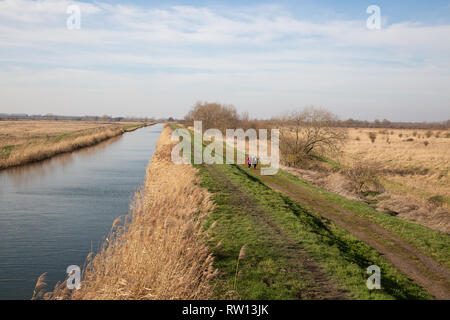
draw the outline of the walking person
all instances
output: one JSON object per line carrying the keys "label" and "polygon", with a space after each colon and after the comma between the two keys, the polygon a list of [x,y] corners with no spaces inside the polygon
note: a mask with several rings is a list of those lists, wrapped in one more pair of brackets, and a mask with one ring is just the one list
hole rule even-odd
{"label": "walking person", "polygon": [[257,156],[254,156],[253,159],[252,164],[253,162],[254,169],[256,169],[258,163],[258,159]]}
{"label": "walking person", "polygon": [[248,166],[248,168],[251,168],[251,163],[249,155],[248,157],[247,155],[246,162]]}

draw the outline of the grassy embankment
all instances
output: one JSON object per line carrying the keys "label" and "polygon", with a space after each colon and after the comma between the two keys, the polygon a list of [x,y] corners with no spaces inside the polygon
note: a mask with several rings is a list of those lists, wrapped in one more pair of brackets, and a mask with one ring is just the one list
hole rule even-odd
{"label": "grassy embankment", "polygon": [[45,285],[44,276],[40,277],[35,290],[34,299],[110,299],[114,300],[135,299],[209,299],[212,293],[211,280],[216,274],[212,264],[213,259],[209,252],[205,240],[206,234],[200,229],[204,218],[210,211],[213,205],[207,192],[195,184],[197,171],[191,165],[176,165],[172,163],[170,155],[173,145],[170,139],[171,130],[166,127],[159,138],[156,151],[147,169],[145,182],[141,190],[136,193],[128,215],[122,224],[120,217],[115,221],[109,235],[98,253],[89,255],[86,264],[82,269],[81,289],[71,292],[67,289],[65,282],[58,284],[52,292],[45,293],[42,289]]}
{"label": "grassy embankment", "polygon": [[50,122],[48,121],[40,123],[34,120],[30,126],[33,129],[28,128],[28,122],[24,121],[18,121],[12,124],[10,122],[0,123],[1,127],[0,134],[0,169],[22,165],[47,159],[58,154],[69,152],[82,148],[94,145],[113,137],[118,136],[126,132],[130,132],[147,125],[144,123],[132,123],[124,126],[116,123],[111,124],[79,123],[62,124],[58,121]]}
{"label": "grassy embankment", "polygon": [[[432,297],[428,292],[411,280],[375,249],[332,221],[320,215],[315,207],[297,201],[283,193],[274,191],[268,184],[275,183],[293,185],[289,180],[315,188],[294,177],[282,172],[275,176],[276,181],[265,180],[255,171],[236,165],[198,165],[196,170],[189,165],[175,165],[169,160],[172,144],[161,151],[159,147],[149,168],[143,192],[137,194],[130,219],[123,227],[115,225],[113,232],[99,254],[89,260],[83,276],[82,290],[74,292],[73,299],[175,299],[218,298],[255,299],[428,299]],[[369,291],[366,286],[366,267],[378,264],[382,273],[382,290]],[[439,251],[439,246],[448,244],[441,234],[430,232],[419,236],[417,241],[427,241],[439,257],[447,263],[447,255]],[[64,284],[46,298],[62,298],[67,294]],[[399,223],[407,231],[413,224],[403,221]],[[213,252],[217,278],[212,259],[208,252]],[[321,194],[325,191],[316,188],[314,194]],[[365,211],[360,206],[348,210]],[[201,179],[197,183],[195,173]],[[330,194],[329,202],[335,195]],[[170,137],[166,131],[166,141]]]}
{"label": "grassy embankment", "polygon": [[[236,165],[199,165],[203,186],[212,193],[216,208],[209,217],[206,226],[216,222],[213,232],[215,241],[210,241],[210,247],[216,257],[215,264],[220,273],[216,286],[215,296],[219,298],[229,295],[235,298],[249,299],[348,298],[371,299],[415,299],[432,298],[429,294],[403,274],[374,249],[342,228],[284,194],[276,192],[267,186],[261,179],[244,168]],[[374,263],[382,269],[382,290],[369,291],[366,286],[366,268]],[[247,245],[247,257],[240,262],[236,271],[236,260],[243,245]]]}

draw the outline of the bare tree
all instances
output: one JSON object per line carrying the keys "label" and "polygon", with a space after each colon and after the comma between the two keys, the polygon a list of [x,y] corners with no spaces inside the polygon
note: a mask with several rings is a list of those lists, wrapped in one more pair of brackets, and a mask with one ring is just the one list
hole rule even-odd
{"label": "bare tree", "polygon": [[300,111],[294,111],[281,118],[279,123],[280,131],[280,150],[288,164],[298,165],[304,158],[310,156],[314,153],[337,152],[340,148],[347,137],[347,132],[345,128],[340,128],[333,126],[338,120],[337,116],[326,110],[309,107]]}
{"label": "bare tree", "polygon": [[197,102],[194,106],[185,117],[186,122],[191,122],[195,120],[201,120],[203,125],[203,130],[211,128],[216,128],[224,132],[228,129],[236,128],[239,122],[239,117],[237,112],[234,106],[230,105],[224,105],[217,103],[212,103],[204,102],[206,103]]}

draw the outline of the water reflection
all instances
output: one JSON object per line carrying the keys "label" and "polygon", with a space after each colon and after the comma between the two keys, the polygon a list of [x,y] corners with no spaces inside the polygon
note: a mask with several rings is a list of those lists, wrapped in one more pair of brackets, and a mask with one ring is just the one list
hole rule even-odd
{"label": "water reflection", "polygon": [[[92,155],[99,152],[122,138],[122,136],[115,136],[96,145],[76,150],[70,153],[65,153],[57,155],[51,158],[25,165],[6,169],[0,171],[0,186],[2,183],[1,179],[7,179],[19,187],[25,184],[33,181],[33,179],[38,179],[57,169],[59,170],[63,169],[68,165],[79,157],[84,157]],[[0,188],[0,197],[2,192]]]}
{"label": "water reflection", "polygon": [[0,299],[27,299],[31,297],[36,280],[44,271],[48,273],[47,282],[51,288],[58,281],[64,279],[67,265],[82,265],[91,248],[98,248],[100,241],[109,231],[112,223],[117,217],[128,213],[130,200],[138,187],[144,180],[146,166],[154,151],[162,126],[156,125],[132,132],[89,148],[79,150],[71,154],[63,154],[45,161],[0,172]]}

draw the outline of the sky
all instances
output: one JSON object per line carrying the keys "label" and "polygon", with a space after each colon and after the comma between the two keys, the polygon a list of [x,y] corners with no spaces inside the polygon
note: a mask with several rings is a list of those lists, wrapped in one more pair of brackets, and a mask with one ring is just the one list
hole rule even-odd
{"label": "sky", "polygon": [[[234,105],[241,112],[248,112],[250,117],[267,118],[292,110],[312,106],[328,109],[343,119],[407,121],[443,121],[450,118],[450,0],[416,1],[346,0],[298,1],[169,1],[132,1],[0,0],[0,113],[13,113],[75,115],[98,115],[160,117],[183,117],[198,100]],[[380,7],[380,29],[369,29],[366,22],[372,14],[365,11],[371,4]],[[80,10],[80,29],[69,29],[66,21],[72,17],[66,8],[75,4]]]}

